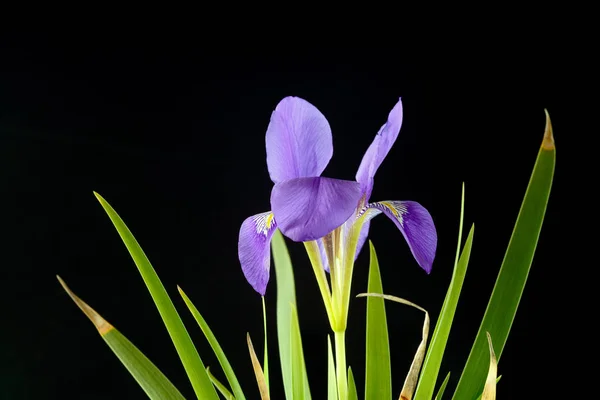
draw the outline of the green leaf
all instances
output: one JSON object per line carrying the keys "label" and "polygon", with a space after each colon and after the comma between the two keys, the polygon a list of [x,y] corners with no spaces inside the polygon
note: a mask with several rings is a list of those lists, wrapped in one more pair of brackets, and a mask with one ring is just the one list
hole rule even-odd
{"label": "green leaf", "polygon": [[[366,358],[365,381],[365,400],[392,400],[391,368],[388,331],[384,299],[375,297],[367,297],[367,304],[366,329]],[[368,283],[368,293],[383,293],[382,283],[378,261],[374,246],[369,240],[370,254],[370,263]]]}
{"label": "green leaf", "polygon": [[[293,367],[292,348],[291,340],[294,335],[292,333],[292,305],[295,309],[296,304],[294,279],[292,266],[291,262],[284,238],[280,231],[276,230],[272,238],[271,245],[273,256],[277,287],[277,326],[279,353],[286,400],[296,399],[293,396],[293,386],[292,371]],[[304,371],[305,387],[308,387],[308,380]],[[305,393],[310,396],[309,392]]]}
{"label": "green leaf", "polygon": [[449,380],[450,375],[450,371],[446,376],[446,377],[442,383],[435,398],[435,400],[442,400],[443,396],[444,393]]}
{"label": "green leaf", "polygon": [[291,337],[290,342],[291,346],[292,366],[292,383],[294,396],[293,399],[310,399],[310,394],[307,377],[303,352],[300,328],[296,309],[295,305],[291,305],[291,327],[290,331]]}
{"label": "green leaf", "polygon": [[546,127],[544,136],[510,241],[482,322],[465,367],[463,371],[453,398],[458,400],[473,398],[483,390],[489,356],[486,330],[494,339],[496,354],[499,361],[512,325],[530,269],[544,218],[553,180],[556,153],[550,118],[546,111]]}
{"label": "green leaf", "polygon": [[335,364],[330,336],[328,334],[328,400],[338,400],[337,385],[336,377]]}
{"label": "green leaf", "polygon": [[249,333],[247,333],[247,342],[255,375],[259,389],[262,400],[269,400],[269,394],[265,379],[264,374],[259,361],[254,350],[251,339]]}
{"label": "green leaf", "polygon": [[348,400],[358,400],[358,396],[356,386],[351,367],[348,367]]}
{"label": "green leaf", "polygon": [[113,223],[136,265],[147,287],[172,340],[194,390],[198,398],[209,400],[218,400],[218,396],[193,343],[178,313],[154,269],[133,235],[114,209],[98,194],[93,192]]}
{"label": "green leaf", "polygon": [[[245,400],[244,394],[233,369],[219,343],[209,326],[189,298],[178,285],[178,290],[189,310],[201,329],[214,352],[224,373],[236,399],[239,400]],[[210,380],[214,383],[213,379]]]}
{"label": "green leaf", "polygon": [[457,264],[454,270],[450,285],[431,339],[430,346],[427,352],[423,367],[415,395],[415,400],[428,400],[432,398],[443,356],[445,350],[451,327],[457,306],[461,290],[469,262],[474,233],[474,223],[469,232],[463,251]]}
{"label": "green leaf", "polygon": [[211,373],[209,367],[207,367],[206,370],[207,374],[208,374],[210,379],[213,384],[226,400],[235,400],[235,398],[231,392]]}
{"label": "green leaf", "polygon": [[64,289],[71,298],[93,323],[103,339],[138,383],[150,399],[173,400],[181,399],[185,400],[183,396],[154,364],[124,336],[105,320],[94,310],[72,292],[61,278],[56,276]]}
{"label": "green leaf", "polygon": [[422,339],[416,351],[408,373],[405,379],[401,393],[400,399],[405,400],[411,400],[414,394],[421,366],[425,355],[425,351],[429,332],[430,320],[428,312],[423,308],[414,303],[399,297],[377,293],[361,293],[356,296],[359,297],[375,297],[384,299],[411,306],[425,313],[424,323],[422,330]]}

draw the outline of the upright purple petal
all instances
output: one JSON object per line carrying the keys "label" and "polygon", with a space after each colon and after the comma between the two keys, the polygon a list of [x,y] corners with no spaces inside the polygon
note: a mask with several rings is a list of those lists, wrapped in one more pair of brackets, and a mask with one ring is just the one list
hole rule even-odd
{"label": "upright purple petal", "polygon": [[366,201],[368,201],[372,192],[374,177],[377,170],[387,155],[392,146],[396,140],[402,124],[403,114],[402,103],[400,99],[389,114],[387,122],[382,126],[372,143],[364,155],[356,175],[356,179],[361,185],[361,189],[366,195]]}
{"label": "upright purple petal", "polygon": [[285,97],[277,106],[271,117],[270,123],[267,130],[266,137],[267,164],[271,179],[275,183],[297,178],[319,176],[324,170],[332,156],[333,150],[331,129],[327,120],[317,108],[308,102],[298,97]]}
{"label": "upright purple petal", "polygon": [[437,244],[437,233],[431,216],[427,210],[417,202],[409,201],[382,201],[368,205],[371,207],[381,211],[391,219],[401,231],[407,242],[413,255],[420,266],[428,273],[430,273],[435,256]]}
{"label": "upright purple petal", "polygon": [[341,225],[354,213],[361,195],[360,187],[358,182],[319,177],[300,178],[278,183],[274,186],[271,195],[271,206],[279,227],[283,234],[296,242],[314,240],[322,237]]}
{"label": "upright purple petal", "polygon": [[239,233],[238,250],[238,254],[244,276],[251,285],[259,294],[264,295],[270,274],[270,242],[273,234],[277,226],[272,212],[266,212],[249,217],[243,222]]}

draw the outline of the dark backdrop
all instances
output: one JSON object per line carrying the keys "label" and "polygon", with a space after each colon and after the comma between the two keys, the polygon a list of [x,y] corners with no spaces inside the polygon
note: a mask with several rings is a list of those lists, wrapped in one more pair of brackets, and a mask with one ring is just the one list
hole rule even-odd
{"label": "dark backdrop", "polygon": [[[259,49],[249,43],[210,49],[186,35],[129,40],[87,39],[84,44],[34,35],[8,39],[2,46],[3,59],[0,68],[0,181],[3,211],[0,249],[2,327],[0,337],[1,399],[60,398],[145,398],[144,394],[99,337],[92,325],[63,292],[54,275],[60,274],[70,287],[145,352],[190,399],[193,395],[173,347],[136,268],[92,191],[98,191],[114,206],[139,240],[174,300],[206,364],[218,369],[216,360],[176,291],[178,283],[197,305],[223,345],[250,398],[258,398],[245,341],[247,331],[261,350],[262,324],[260,298],[245,281],[236,256],[239,224],[249,215],[268,210],[271,184],[266,168],[264,138],[271,112],[283,96],[301,96],[314,104],[328,117],[334,135],[334,156],[324,175],[352,180],[363,154],[399,96],[404,99],[404,122],[398,140],[377,174],[373,199],[416,200],[430,210],[440,235],[437,257],[429,277],[417,267],[399,231],[383,216],[373,222],[370,237],[378,251],[386,292],[412,300],[429,310],[435,323],[450,277],[455,252],[461,182],[466,182],[466,230],[476,222],[473,254],[439,378],[452,371],[451,388],[456,384],[498,272],[543,135],[545,107],[552,116],[559,155],[553,193],[529,280],[499,368],[499,398],[530,398],[536,390],[553,394],[551,387],[531,385],[528,375],[543,365],[555,364],[557,353],[547,350],[546,341],[563,340],[563,331],[557,327],[556,309],[548,306],[564,282],[556,263],[563,196],[561,145],[568,123],[560,93],[564,81],[562,71],[532,54],[540,43],[525,44],[517,51],[507,47],[431,50],[426,58],[387,48],[366,50],[318,49],[307,46],[294,51],[274,43]],[[288,242],[295,266],[299,310],[313,398],[323,398],[326,379],[326,318],[303,246]],[[392,303],[388,307],[394,380],[394,393],[398,393],[421,336],[422,313]],[[364,299],[351,301],[347,355],[362,390],[364,371]],[[276,355],[275,287],[272,281],[267,290],[271,354]],[[368,257],[364,251],[357,261],[353,292],[365,291]],[[282,398],[278,365],[271,357],[273,398]]]}

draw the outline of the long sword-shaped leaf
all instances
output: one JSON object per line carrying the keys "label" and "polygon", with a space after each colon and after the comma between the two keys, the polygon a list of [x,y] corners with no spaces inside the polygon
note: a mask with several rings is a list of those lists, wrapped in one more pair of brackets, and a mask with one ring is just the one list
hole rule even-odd
{"label": "long sword-shaped leaf", "polygon": [[329,334],[328,336],[328,400],[338,400],[337,383],[336,377],[335,364],[331,342]]}
{"label": "long sword-shaped leaf", "polygon": [[[446,297],[441,310],[424,363],[423,367],[415,395],[415,400],[430,400],[433,395],[443,356],[446,346],[467,269],[471,252],[474,233],[474,223],[470,230],[461,255],[456,264]],[[461,223],[464,210],[464,201],[461,210]],[[463,201],[464,199],[464,189],[463,191]]]}
{"label": "long sword-shaped leaf", "polygon": [[[277,229],[272,238],[271,245],[273,256],[277,287],[277,329],[280,360],[286,400],[296,400],[293,396],[293,386],[292,371],[294,361],[292,357],[292,345],[291,340],[292,336],[292,307],[296,308],[295,286],[292,265],[283,235]],[[305,387],[308,388],[308,382],[305,369],[303,373],[305,381]],[[304,395],[310,398],[310,394],[307,390]],[[304,366],[304,360],[302,362]]]}
{"label": "long sword-shaped leaf", "polygon": [[446,376],[446,377],[442,383],[435,398],[435,400],[442,400],[443,396],[444,393],[450,377],[450,371]]}
{"label": "long sword-shaped leaf", "polygon": [[148,396],[151,399],[170,400],[185,399],[175,387],[153,363],[124,336],[105,320],[94,310],[71,291],[64,281],[57,276],[58,279],[63,288],[76,304],[94,324],[102,338],[131,374]]}
{"label": "long sword-shaped leaf", "polygon": [[254,350],[251,339],[249,333],[247,333],[247,342],[255,375],[259,389],[261,400],[269,400],[269,393],[262,368]]}
{"label": "long sword-shaped leaf", "polygon": [[354,377],[352,371],[351,367],[348,367],[348,400],[358,400],[358,397],[357,390]]}
{"label": "long sword-shaped leaf", "polygon": [[528,276],[544,218],[553,180],[556,153],[550,117],[546,111],[546,126],[544,136],[510,241],[482,322],[465,367],[463,371],[453,398],[457,400],[472,398],[482,392],[487,368],[488,354],[488,346],[485,332],[488,331],[494,339],[496,354],[499,361],[512,325]]}
{"label": "long sword-shaped leaf", "polygon": [[292,365],[292,385],[294,394],[293,399],[310,399],[310,393],[306,371],[302,344],[300,328],[296,309],[295,305],[291,305],[292,316],[291,321],[291,327],[290,331],[291,337],[290,341],[291,345]]}
{"label": "long sword-shaped leaf", "polygon": [[425,313],[424,322],[422,332],[422,340],[418,347],[407,375],[400,395],[400,400],[411,400],[416,388],[417,381],[423,360],[425,355],[425,351],[429,332],[430,320],[428,312],[424,309],[416,304],[404,299],[395,296],[376,293],[362,293],[356,296],[359,297],[376,297],[411,306]]}
{"label": "long sword-shaped leaf", "polygon": [[238,400],[245,400],[244,394],[233,369],[219,343],[209,326],[192,302],[178,285],[178,290],[188,308],[201,329],[214,352],[233,392],[234,397]]}
{"label": "long sword-shaped leaf", "polygon": [[[375,297],[367,297],[367,304],[366,329],[366,358],[365,381],[365,400],[391,400],[392,395],[391,372],[389,341],[384,299]],[[383,293],[382,283],[378,261],[374,246],[369,240],[370,254],[370,265],[368,283],[368,293]]]}
{"label": "long sword-shaped leaf", "polygon": [[154,269],[133,235],[121,218],[105,199],[95,192],[97,198],[111,220],[134,261],[146,285],[172,340],[197,397],[204,400],[218,400],[218,395],[208,375],[196,349],[178,313]]}
{"label": "long sword-shaped leaf", "polygon": [[235,400],[235,398],[231,392],[212,374],[209,367],[206,368],[207,374],[208,374],[211,381],[216,388],[226,400]]}

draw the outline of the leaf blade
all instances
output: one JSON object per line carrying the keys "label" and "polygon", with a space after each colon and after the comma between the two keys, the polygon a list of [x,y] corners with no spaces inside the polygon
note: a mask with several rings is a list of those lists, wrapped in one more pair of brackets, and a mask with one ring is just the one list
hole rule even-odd
{"label": "leaf blade", "polygon": [[[186,305],[194,318],[198,324],[216,356],[234,395],[237,400],[245,400],[245,397],[236,375],[222,348],[209,326],[196,307],[182,289],[178,286],[178,290]],[[207,367],[207,372],[210,379],[210,374]],[[213,379],[210,380],[214,383]]]}
{"label": "leaf blade", "polygon": [[[295,286],[292,265],[284,238],[280,231],[276,230],[271,241],[271,246],[274,262],[274,267],[276,275],[277,293],[277,328],[279,352],[285,395],[286,399],[290,400],[294,399],[293,394],[293,387],[292,370],[293,366],[292,351],[292,311],[291,304],[295,310],[296,305]],[[305,381],[305,388],[308,388],[308,381],[304,371]],[[309,392],[304,394],[310,396]]]}
{"label": "leaf blade", "polygon": [[442,400],[443,396],[444,393],[450,377],[450,373],[449,371],[445,378],[440,387],[437,394],[436,395],[435,400]]}
{"label": "leaf blade", "polygon": [[354,377],[352,371],[351,367],[348,367],[348,400],[358,400],[358,397],[357,390]]}
{"label": "leaf blade", "polygon": [[[391,369],[389,339],[384,299],[375,297],[367,297],[366,336],[365,388],[365,400],[390,400],[392,396]],[[369,240],[370,254],[370,264],[368,282],[368,292],[383,294],[382,281],[376,252],[373,244]]]}
{"label": "leaf blade", "polygon": [[336,377],[335,364],[332,347],[330,336],[328,334],[328,400],[338,400],[337,383]]}
{"label": "leaf blade", "polygon": [[261,396],[261,400],[269,400],[269,394],[265,379],[264,374],[259,361],[254,350],[251,339],[249,333],[247,333],[247,342],[252,363],[259,390]]}
{"label": "leaf blade", "polygon": [[552,185],[555,165],[556,152],[550,118],[546,110],[546,127],[544,135],[528,185],[495,285],[466,364],[460,378],[453,399],[460,399],[473,397],[482,392],[488,354],[487,348],[486,331],[494,338],[497,359],[499,361],[511,328],[528,276],[541,230]]}
{"label": "leaf blade", "polygon": [[95,326],[102,338],[148,396],[151,399],[164,399],[185,400],[179,391],[159,369],[130,341],[115,328],[105,320],[98,313],[72,292],[63,280],[58,275],[57,277],[63,288],[80,309],[85,313]]}
{"label": "leaf blade", "polygon": [[[432,337],[425,359],[415,395],[415,400],[428,400],[432,398],[439,371],[449,336],[453,320],[455,314],[470,258],[472,247],[475,227],[473,223],[459,259],[455,266],[450,284],[437,322]],[[464,212],[464,185],[463,187],[463,206],[461,209],[461,222]]]}
{"label": "leaf blade", "polygon": [[121,218],[108,202],[99,195],[100,194],[93,192],[111,220],[135,263],[145,283],[165,325],[194,390],[199,398],[210,400],[218,400],[218,396],[214,387],[207,374],[203,363],[183,323],[172,302],[154,269],[132,233]]}

